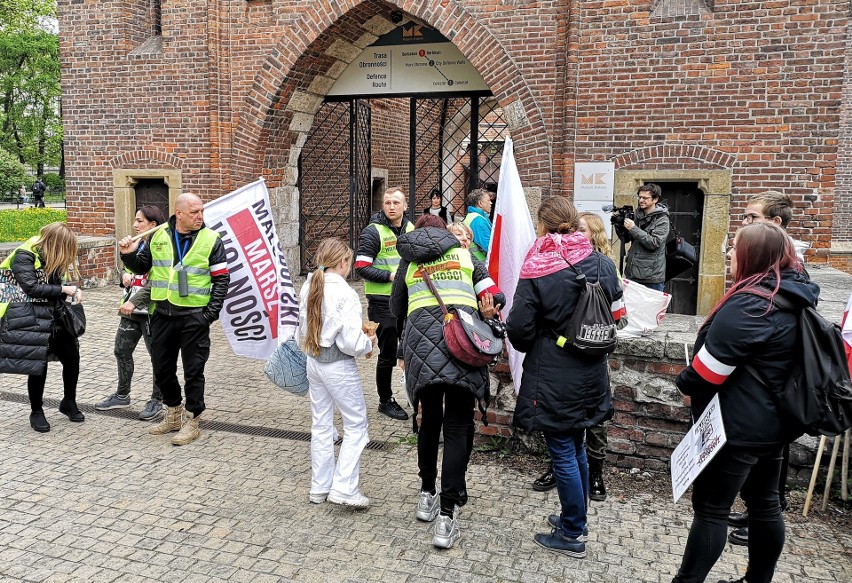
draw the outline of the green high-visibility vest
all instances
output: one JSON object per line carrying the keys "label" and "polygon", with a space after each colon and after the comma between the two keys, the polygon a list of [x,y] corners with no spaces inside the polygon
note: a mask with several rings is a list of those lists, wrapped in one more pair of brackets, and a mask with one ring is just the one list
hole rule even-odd
{"label": "green high-visibility vest", "polygon": [[[391,273],[396,272],[400,261],[400,257],[396,249],[397,237],[389,227],[380,224],[372,223],[367,227],[374,227],[378,232],[380,239],[380,250],[374,259],[372,265],[374,268]],[[376,282],[365,280],[364,288],[366,295],[370,295],[391,296],[392,282]],[[409,232],[413,230],[413,226],[409,221],[405,227],[404,232]]]}
{"label": "green high-visibility vest", "polygon": [[[481,261],[486,261],[487,253],[473,240],[471,240],[470,247],[470,251],[473,255],[475,257]],[[477,218],[484,218],[480,215],[470,211],[465,217],[463,223],[473,232],[472,222]]]}
{"label": "green high-visibility vest", "polygon": [[[6,258],[0,265],[0,270],[11,270],[12,263],[15,255],[19,250],[31,252],[35,256],[34,269],[39,270],[42,266],[39,255],[35,250],[34,246],[39,236],[33,236],[17,248],[10,254]],[[14,295],[19,295],[23,293],[16,281],[0,282],[0,296],[6,298],[6,301],[0,302],[0,318],[2,318],[6,311],[10,302],[8,298]]]}
{"label": "green high-visibility vest", "polygon": [[202,307],[208,305],[210,298],[211,279],[209,257],[215,243],[219,237],[218,233],[205,227],[198,232],[193,243],[183,258],[182,268],[186,271],[189,295],[183,297],[179,296],[178,271],[174,266],[174,249],[173,232],[165,227],[155,232],[150,242],[152,265],[149,275],[152,301],[167,301],[173,305],[181,307]]}
{"label": "green high-visibility vest", "polygon": [[437,300],[423,279],[421,269],[427,269],[431,280],[444,303],[448,305],[458,305],[478,308],[473,279],[474,268],[470,252],[466,249],[459,247],[448,250],[441,258],[422,265],[411,263],[408,267],[405,278],[405,282],[408,290],[408,316],[416,309],[439,305]]}

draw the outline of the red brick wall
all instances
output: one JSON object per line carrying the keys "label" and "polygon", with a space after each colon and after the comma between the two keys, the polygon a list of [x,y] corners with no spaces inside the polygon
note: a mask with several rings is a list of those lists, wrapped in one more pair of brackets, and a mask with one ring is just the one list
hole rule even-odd
{"label": "red brick wall", "polygon": [[409,154],[409,109],[410,103],[409,99],[398,98],[371,100],[372,128],[372,167],[388,170],[387,187],[401,186],[407,193],[409,189],[409,170],[408,166]]}

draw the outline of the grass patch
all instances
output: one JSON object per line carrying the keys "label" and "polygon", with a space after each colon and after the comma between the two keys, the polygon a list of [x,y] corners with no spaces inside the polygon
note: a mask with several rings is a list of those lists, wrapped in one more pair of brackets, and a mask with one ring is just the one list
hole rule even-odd
{"label": "grass patch", "polygon": [[19,210],[6,210],[0,211],[0,242],[17,242],[24,241],[37,234],[41,227],[52,222],[65,222],[67,214],[65,209],[41,208],[31,208]]}

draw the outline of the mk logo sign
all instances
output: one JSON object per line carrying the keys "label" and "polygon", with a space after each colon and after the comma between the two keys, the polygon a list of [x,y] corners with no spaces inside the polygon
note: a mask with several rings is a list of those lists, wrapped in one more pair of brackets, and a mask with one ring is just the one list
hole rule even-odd
{"label": "mk logo sign", "polygon": [[402,31],[403,38],[421,38],[424,36],[422,30],[422,25],[418,24],[415,24],[410,27],[404,27]]}
{"label": "mk logo sign", "polygon": [[607,173],[595,173],[591,174],[581,174],[581,184],[586,185],[606,185],[605,176],[606,178]]}

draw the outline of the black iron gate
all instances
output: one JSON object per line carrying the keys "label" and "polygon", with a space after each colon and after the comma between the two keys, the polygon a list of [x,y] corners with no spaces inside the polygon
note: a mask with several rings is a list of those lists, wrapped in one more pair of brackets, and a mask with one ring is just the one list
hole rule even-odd
{"label": "black iron gate", "polygon": [[[403,98],[409,103],[409,154],[407,162],[410,219],[415,221],[421,210],[429,206],[431,192],[437,189],[456,220],[462,220],[466,213],[464,197],[473,188],[485,188],[496,192],[504,141],[508,134],[507,125],[495,98],[469,94],[460,96],[433,98]],[[352,99],[324,103],[315,117],[313,129],[300,154],[298,185],[301,197],[300,216],[300,242],[302,273],[312,268],[316,247],[323,238],[337,237],[347,241],[355,250],[360,232],[368,223],[371,204],[372,179],[371,148],[371,112],[369,100]],[[397,185],[399,177],[390,176]]]}
{"label": "black iron gate", "polygon": [[324,238],[337,237],[347,241],[354,250],[357,246],[357,236],[369,219],[371,186],[370,122],[371,116],[369,102],[365,100],[350,100],[339,102],[325,102],[317,113],[313,130],[300,153],[298,184],[301,199],[300,212],[300,243],[302,272],[306,273],[312,266],[318,244]]}
{"label": "black iron gate", "polygon": [[[704,195],[695,182],[660,182],[662,193],[661,200],[667,204],[672,229],[695,247],[697,253],[700,257],[701,237],[701,227],[703,212]],[[695,315],[697,310],[697,299],[699,266],[697,261],[692,268],[667,282],[664,288],[672,297],[668,312],[673,313]]]}

